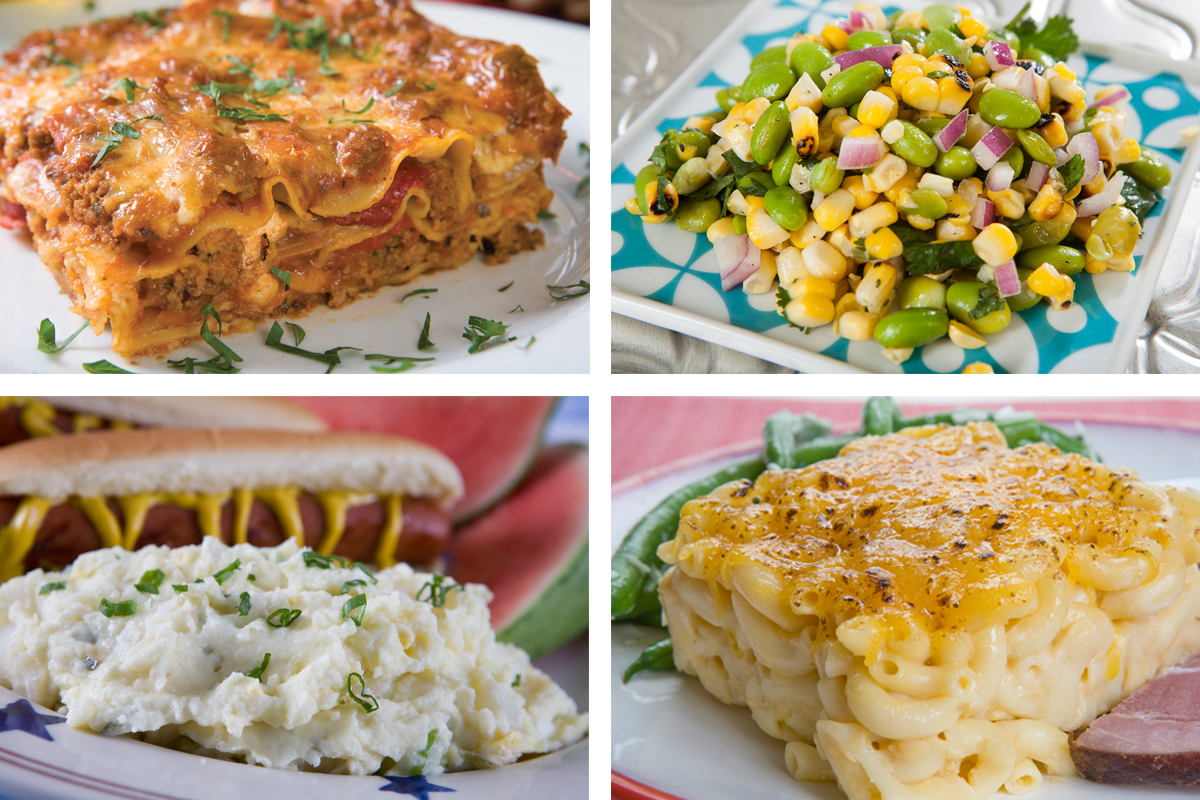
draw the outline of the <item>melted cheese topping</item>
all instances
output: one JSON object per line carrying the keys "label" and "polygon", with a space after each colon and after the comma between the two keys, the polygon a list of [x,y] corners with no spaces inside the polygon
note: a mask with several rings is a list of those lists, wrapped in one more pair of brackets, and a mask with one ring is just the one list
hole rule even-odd
{"label": "melted cheese topping", "polygon": [[677,538],[661,546],[660,555],[692,576],[707,580],[719,605],[719,585],[770,595],[797,615],[817,615],[826,638],[842,622],[859,615],[876,615],[898,628],[915,624],[927,630],[958,628],[976,630],[1027,614],[1037,601],[1036,581],[1066,565],[1075,585],[1088,585],[1075,560],[1083,553],[1142,562],[1152,571],[1158,564],[1155,548],[1173,541],[1167,516],[1141,493],[1138,477],[1038,443],[1010,451],[996,426],[980,422],[960,428],[928,427],[856,441],[835,458],[799,471],[766,471],[755,481],[730,484],[684,506]]}
{"label": "melted cheese topping", "polygon": [[[63,433],[54,423],[59,411],[50,404],[38,399],[6,396],[0,396],[0,412],[15,406],[19,409],[19,424],[33,438],[57,436]],[[107,424],[108,429],[133,429],[133,425],[127,422],[114,420],[107,420],[92,414],[63,412],[69,413],[71,420],[71,432],[78,433],[104,428]]]}
{"label": "melted cheese topping", "polygon": [[[255,490],[240,489],[220,494],[144,493],[116,498],[126,524],[122,526],[108,504],[109,498],[96,496],[63,498],[27,496],[22,499],[14,516],[7,526],[0,529],[0,582],[24,573],[24,561],[50,508],[68,502],[81,509],[97,532],[103,547],[119,547],[133,551],[144,529],[146,515],[154,505],[170,505],[195,512],[198,525],[204,537],[221,538],[221,506],[232,500],[234,504],[233,544],[247,543],[250,512],[254,501],[260,501],[271,510],[286,537],[305,547],[304,530],[298,501],[301,491],[298,487],[275,487]],[[344,491],[321,491],[313,493],[325,514],[326,531],[316,550],[326,555],[333,554],[344,534],[348,508],[375,502],[377,495]],[[380,567],[392,566],[402,530],[402,498],[397,495],[382,495],[387,516],[374,559]]]}

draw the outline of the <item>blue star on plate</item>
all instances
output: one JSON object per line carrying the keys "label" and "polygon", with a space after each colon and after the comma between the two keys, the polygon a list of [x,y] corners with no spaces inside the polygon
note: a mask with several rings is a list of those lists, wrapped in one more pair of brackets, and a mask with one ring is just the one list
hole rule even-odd
{"label": "blue star on plate", "polygon": [[389,784],[379,788],[383,792],[393,792],[399,794],[408,794],[420,800],[429,800],[428,793],[433,792],[453,792],[457,790],[446,787],[439,786],[429,783],[424,776],[398,777],[383,777]]}
{"label": "blue star on plate", "polygon": [[66,722],[65,718],[57,716],[38,714],[27,700],[21,699],[8,705],[0,710],[0,732],[12,730],[22,731],[44,739],[48,741],[54,741],[52,737],[47,730],[47,725]]}

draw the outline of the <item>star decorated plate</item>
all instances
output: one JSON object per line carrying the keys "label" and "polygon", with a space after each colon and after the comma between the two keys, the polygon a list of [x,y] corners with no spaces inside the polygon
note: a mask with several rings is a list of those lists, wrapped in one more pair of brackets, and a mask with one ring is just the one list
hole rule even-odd
{"label": "star decorated plate", "polygon": [[[1168,260],[1189,258],[1190,234],[1176,238],[1200,162],[1200,147],[1185,147],[1179,132],[1200,122],[1200,65],[1086,41],[1068,61],[1092,99],[1098,87],[1120,82],[1131,91],[1126,134],[1164,154],[1175,177],[1146,224],[1134,254],[1136,269],[1131,273],[1078,274],[1073,307],[1056,312],[1043,303],[1018,315],[982,349],[967,351],[945,338],[919,349],[900,366],[888,361],[876,341],[854,342],[836,337],[830,324],[807,332],[789,325],[775,310],[774,291],[750,296],[739,288],[723,293],[715,255],[705,236],[682,231],[672,224],[646,225],[625,210],[635,177],[666,130],[680,128],[687,117],[716,109],[714,93],[720,88],[739,85],[748,73],[752,56],[769,47],[786,43],[794,31],[817,32],[837,18],[847,16],[857,0],[754,0],[612,146],[612,311],[678,331],[805,372],[949,373],[981,360],[999,373],[1125,372],[1162,268]],[[881,3],[886,14],[901,9],[897,4]]]}

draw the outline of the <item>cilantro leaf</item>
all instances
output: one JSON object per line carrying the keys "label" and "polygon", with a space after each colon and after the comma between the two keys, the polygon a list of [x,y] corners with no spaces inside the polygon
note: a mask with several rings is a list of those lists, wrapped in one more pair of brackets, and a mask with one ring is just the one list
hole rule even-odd
{"label": "cilantro leaf", "polygon": [[1086,167],[1083,157],[1079,154],[1076,154],[1064,164],[1058,167],[1059,172],[1063,179],[1065,188],[1068,192],[1077,185],[1085,173]]}
{"label": "cilantro leaf", "polygon": [[1058,61],[1064,61],[1079,48],[1079,40],[1073,30],[1071,19],[1063,15],[1056,15],[1049,18],[1041,29],[1037,29],[1036,22],[1030,19],[1023,19],[1014,27],[1010,28],[1020,39],[1022,50],[1036,48],[1045,52]]}
{"label": "cilantro leaf", "polygon": [[977,270],[984,262],[975,254],[972,241],[959,241],[922,244],[917,243],[906,245],[903,255],[908,262],[907,271],[909,275],[937,274],[955,268]]}
{"label": "cilantro leaf", "polygon": [[38,341],[37,349],[41,352],[53,355],[62,351],[85,329],[91,325],[91,321],[85,321],[60,347],[56,343],[56,333],[54,324],[47,318],[41,321],[38,332]]}
{"label": "cilantro leaf", "polygon": [[503,323],[472,315],[468,321],[468,327],[464,328],[463,338],[471,342],[471,346],[468,350],[468,354],[474,354],[480,351],[486,342],[497,337],[503,337],[509,326]]}

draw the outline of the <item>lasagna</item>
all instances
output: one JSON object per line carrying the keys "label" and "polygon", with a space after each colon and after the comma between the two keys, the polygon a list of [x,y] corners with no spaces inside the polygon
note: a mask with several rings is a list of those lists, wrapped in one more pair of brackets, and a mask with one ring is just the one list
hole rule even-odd
{"label": "lasagna", "polygon": [[748,706],[761,729],[784,742],[786,767],[797,780],[834,780],[852,800],[916,798],[985,798],[1002,789],[1020,795],[1037,789],[1045,775],[1073,775],[1068,733],[1088,724],[1167,667],[1200,650],[1200,496],[1191,491],[1146,485],[1132,472],[1114,469],[1039,443],[1011,449],[991,422],[953,428],[932,426],[857,440],[835,458],[798,471],[766,471],[757,480],[732,483],[683,507],[678,535],[658,550],[670,567],[659,587],[677,665],[725,703]]}
{"label": "lasagna", "polygon": [[462,264],[480,251],[489,264],[542,244],[541,232],[529,227],[553,199],[541,175],[544,160],[556,158],[565,140],[566,111],[541,82],[535,60],[518,47],[462,37],[423,19],[406,0],[195,0],[173,8],[27,36],[0,64],[0,225],[27,225],[41,258],[97,334],[110,325],[114,352],[127,357],[166,352],[199,337],[202,323],[219,332],[206,307],[217,310],[226,333],[250,331],[264,319],[303,312],[316,305],[340,308],[361,293]]}

